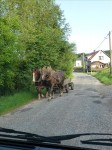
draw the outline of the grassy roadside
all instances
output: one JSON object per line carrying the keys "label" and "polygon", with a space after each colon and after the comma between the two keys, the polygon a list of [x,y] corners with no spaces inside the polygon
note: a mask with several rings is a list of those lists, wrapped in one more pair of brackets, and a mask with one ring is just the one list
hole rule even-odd
{"label": "grassy roadside", "polygon": [[101,83],[102,83],[106,85],[112,85],[112,75],[111,75],[107,72],[99,72],[94,75]]}
{"label": "grassy roadside", "polygon": [[91,72],[91,75],[95,77],[102,83],[106,85],[112,85],[112,75],[110,75],[109,70],[110,69],[103,69],[101,70],[97,70],[96,72],[92,71],[94,72]]}
{"label": "grassy roadside", "polygon": [[37,93],[32,93],[27,91],[24,91],[20,92],[10,96],[4,96],[0,97],[0,115],[2,115],[11,111],[19,107],[28,103],[37,97]]}

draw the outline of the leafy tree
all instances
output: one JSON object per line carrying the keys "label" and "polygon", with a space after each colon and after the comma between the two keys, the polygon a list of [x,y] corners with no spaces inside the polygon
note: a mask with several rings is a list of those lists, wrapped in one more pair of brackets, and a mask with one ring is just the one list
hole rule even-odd
{"label": "leafy tree", "polygon": [[50,65],[54,68],[63,70],[66,72],[66,76],[69,77],[73,70],[73,67],[75,56],[74,48],[75,50],[75,45],[68,42],[68,38],[70,31],[69,25],[65,21],[63,14],[58,5],[57,5],[51,0],[10,0],[12,1],[6,0],[0,0],[0,30],[0,72],[1,76],[0,81],[0,89],[1,95],[17,90],[26,89],[30,89],[32,82],[32,69],[36,68],[40,68],[46,65]]}
{"label": "leafy tree", "polygon": [[14,69],[15,69],[16,58],[18,55],[17,50],[19,46],[18,43],[18,39],[16,31],[18,26],[16,22],[16,20],[17,18],[8,14],[9,9],[5,2],[6,1],[0,1],[1,10],[0,25],[0,72],[1,76],[0,81],[0,94],[4,94],[9,93],[13,90],[14,90],[14,86],[15,84],[13,80],[15,75]]}

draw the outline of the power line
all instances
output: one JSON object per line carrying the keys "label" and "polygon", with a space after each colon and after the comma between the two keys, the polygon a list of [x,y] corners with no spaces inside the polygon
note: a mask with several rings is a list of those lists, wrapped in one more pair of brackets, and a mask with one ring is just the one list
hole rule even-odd
{"label": "power line", "polygon": [[109,32],[105,38],[104,36],[104,40],[97,46],[95,50],[99,48],[104,41],[106,40],[109,35]]}

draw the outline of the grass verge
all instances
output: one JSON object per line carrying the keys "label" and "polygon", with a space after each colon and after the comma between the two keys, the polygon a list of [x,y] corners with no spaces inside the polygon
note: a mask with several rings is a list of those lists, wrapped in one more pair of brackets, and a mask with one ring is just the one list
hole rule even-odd
{"label": "grass verge", "polygon": [[0,115],[2,115],[11,111],[19,107],[28,103],[37,97],[36,93],[26,92],[28,91],[22,91],[24,92],[20,92],[13,95],[8,96],[4,96],[0,97]]}
{"label": "grass verge", "polygon": [[94,75],[92,76],[94,76],[102,83],[106,85],[112,85],[112,75],[108,72],[99,72]]}

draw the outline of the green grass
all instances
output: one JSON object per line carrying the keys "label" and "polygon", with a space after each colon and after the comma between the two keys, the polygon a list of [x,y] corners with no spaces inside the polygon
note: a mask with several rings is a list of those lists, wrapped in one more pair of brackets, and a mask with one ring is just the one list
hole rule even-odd
{"label": "green grass", "polygon": [[97,69],[95,68],[90,69],[93,71],[91,72],[109,72],[109,68],[99,68]]}
{"label": "green grass", "polygon": [[107,71],[101,71],[97,73],[94,75],[100,82],[101,82],[106,85],[112,85],[112,75],[109,75],[111,74]]}
{"label": "green grass", "polygon": [[4,96],[0,97],[0,115],[2,115],[11,111],[19,107],[28,103],[33,100],[37,97],[37,94],[35,93],[28,92],[22,91],[24,92],[20,92],[13,95],[8,96]]}

